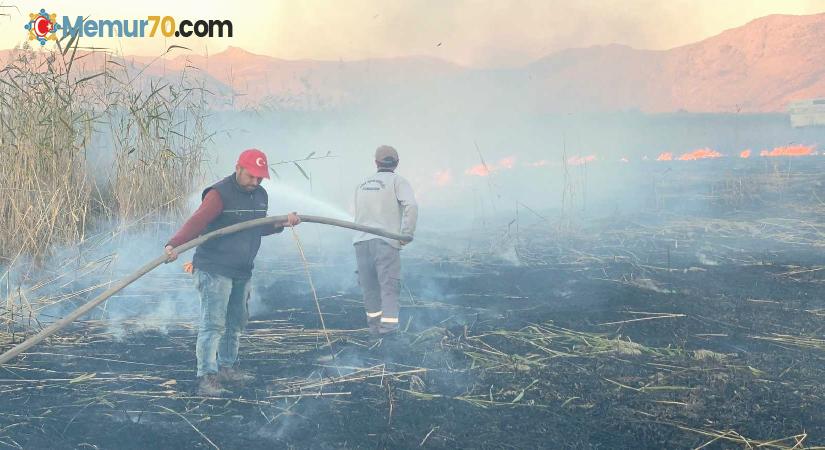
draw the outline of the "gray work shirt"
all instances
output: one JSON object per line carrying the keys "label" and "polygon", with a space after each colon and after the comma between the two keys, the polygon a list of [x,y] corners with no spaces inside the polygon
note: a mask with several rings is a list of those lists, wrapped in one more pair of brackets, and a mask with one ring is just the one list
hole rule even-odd
{"label": "gray work shirt", "polygon": [[[418,208],[412,187],[406,179],[390,171],[379,171],[362,182],[357,188],[355,194],[355,222],[362,225],[380,228],[388,231],[412,236],[415,231],[418,212]],[[401,247],[397,240],[380,237],[368,233],[360,232],[353,238],[353,243],[379,238],[384,240],[397,249]]]}

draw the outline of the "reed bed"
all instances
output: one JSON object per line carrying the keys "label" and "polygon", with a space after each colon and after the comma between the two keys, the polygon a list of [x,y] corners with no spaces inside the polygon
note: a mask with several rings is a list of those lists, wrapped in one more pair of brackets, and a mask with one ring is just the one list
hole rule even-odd
{"label": "reed bed", "polygon": [[[136,233],[167,233],[171,223],[177,222],[187,210],[186,196],[199,181],[211,134],[205,130],[210,94],[190,69],[174,80],[148,76],[119,57],[100,51],[82,49],[76,39],[64,39],[53,51],[35,51],[26,46],[15,50],[0,71],[0,164],[0,216],[4,225],[0,233],[0,325],[18,336],[39,328],[38,321],[48,319],[48,311],[56,312],[111,282],[111,264],[119,257],[114,249]],[[75,287],[87,280],[82,288]]]}
{"label": "reed bed", "polygon": [[184,204],[183,195],[199,182],[207,144],[212,135],[205,131],[207,91],[185,71],[179,80],[153,79],[129,68],[122,59],[100,52],[78,50],[78,43],[71,41],[51,52],[36,52],[26,47],[19,49],[0,71],[0,150],[4,163],[0,169],[1,212],[5,226],[0,235],[0,266],[9,267],[21,256],[40,263],[57,247],[76,244],[115,221],[117,226],[144,226],[161,218],[179,218]]}

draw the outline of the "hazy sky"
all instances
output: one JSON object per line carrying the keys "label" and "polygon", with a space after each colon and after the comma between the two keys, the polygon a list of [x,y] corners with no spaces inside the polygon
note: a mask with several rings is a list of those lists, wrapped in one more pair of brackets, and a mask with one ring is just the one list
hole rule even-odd
{"label": "hazy sky", "polygon": [[185,45],[196,51],[214,53],[233,45],[258,53],[289,59],[354,59],[416,55],[432,56],[471,66],[498,67],[522,64],[564,48],[616,43],[649,49],[665,49],[694,42],[768,14],[811,14],[825,11],[825,0],[487,0],[290,0],[258,1],[240,0],[213,2],[182,0],[99,1],[83,0],[0,0],[0,5],[14,5],[18,8],[1,8],[0,12],[10,15],[0,17],[0,48],[9,48],[26,39],[25,23],[29,13],[44,8],[61,16],[89,15],[92,19],[131,19],[154,15],[169,15],[178,19],[231,19],[234,24],[234,38],[191,39],[171,38],[88,39],[85,44],[122,50],[126,54],[156,55],[171,44]]}

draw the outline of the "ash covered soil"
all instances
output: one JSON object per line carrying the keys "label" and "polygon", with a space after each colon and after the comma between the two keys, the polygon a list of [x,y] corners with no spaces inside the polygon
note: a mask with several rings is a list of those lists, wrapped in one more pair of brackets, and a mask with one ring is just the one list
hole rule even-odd
{"label": "ash covered soil", "polygon": [[[369,342],[359,292],[354,288],[337,290],[321,281],[354,270],[349,258],[307,254],[329,335],[321,331],[313,297],[299,261],[261,260],[257,284],[259,304],[241,344],[241,368],[256,374],[256,382],[234,388],[234,395],[220,400],[194,395],[194,326],[187,319],[168,325],[163,332],[146,328],[136,319],[124,321],[117,336],[105,320],[84,321],[0,369],[0,444],[14,448],[691,448],[808,448],[825,445],[825,307],[823,263],[825,192],[818,170],[760,173],[762,189],[728,180],[708,183],[685,175],[677,185],[663,182],[647,213],[583,220],[574,228],[535,219],[485,234],[485,240],[453,237],[467,248],[444,248],[444,236],[421,235],[404,254],[402,336],[376,344]],[[4,336],[4,349],[23,336]]]}

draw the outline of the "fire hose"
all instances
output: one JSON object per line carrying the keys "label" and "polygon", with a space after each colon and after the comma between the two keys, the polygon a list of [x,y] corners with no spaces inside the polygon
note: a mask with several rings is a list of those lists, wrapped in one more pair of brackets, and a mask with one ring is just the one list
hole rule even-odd
{"label": "fire hose", "polygon": [[[64,328],[121,290],[158,266],[168,261],[168,256],[164,254],[149,262],[130,275],[120,280],[99,295],[43,329],[39,332],[0,355],[0,364],[4,364],[40,342],[49,336]],[[243,222],[219,229],[201,236],[175,248],[174,252],[180,254],[214,238],[234,233],[251,228],[266,225],[287,224],[287,215],[260,218]],[[382,229],[360,225],[352,222],[317,216],[310,216],[300,215],[301,221],[307,223],[316,223],[351,229],[405,242],[410,242],[413,237],[386,231]]]}

